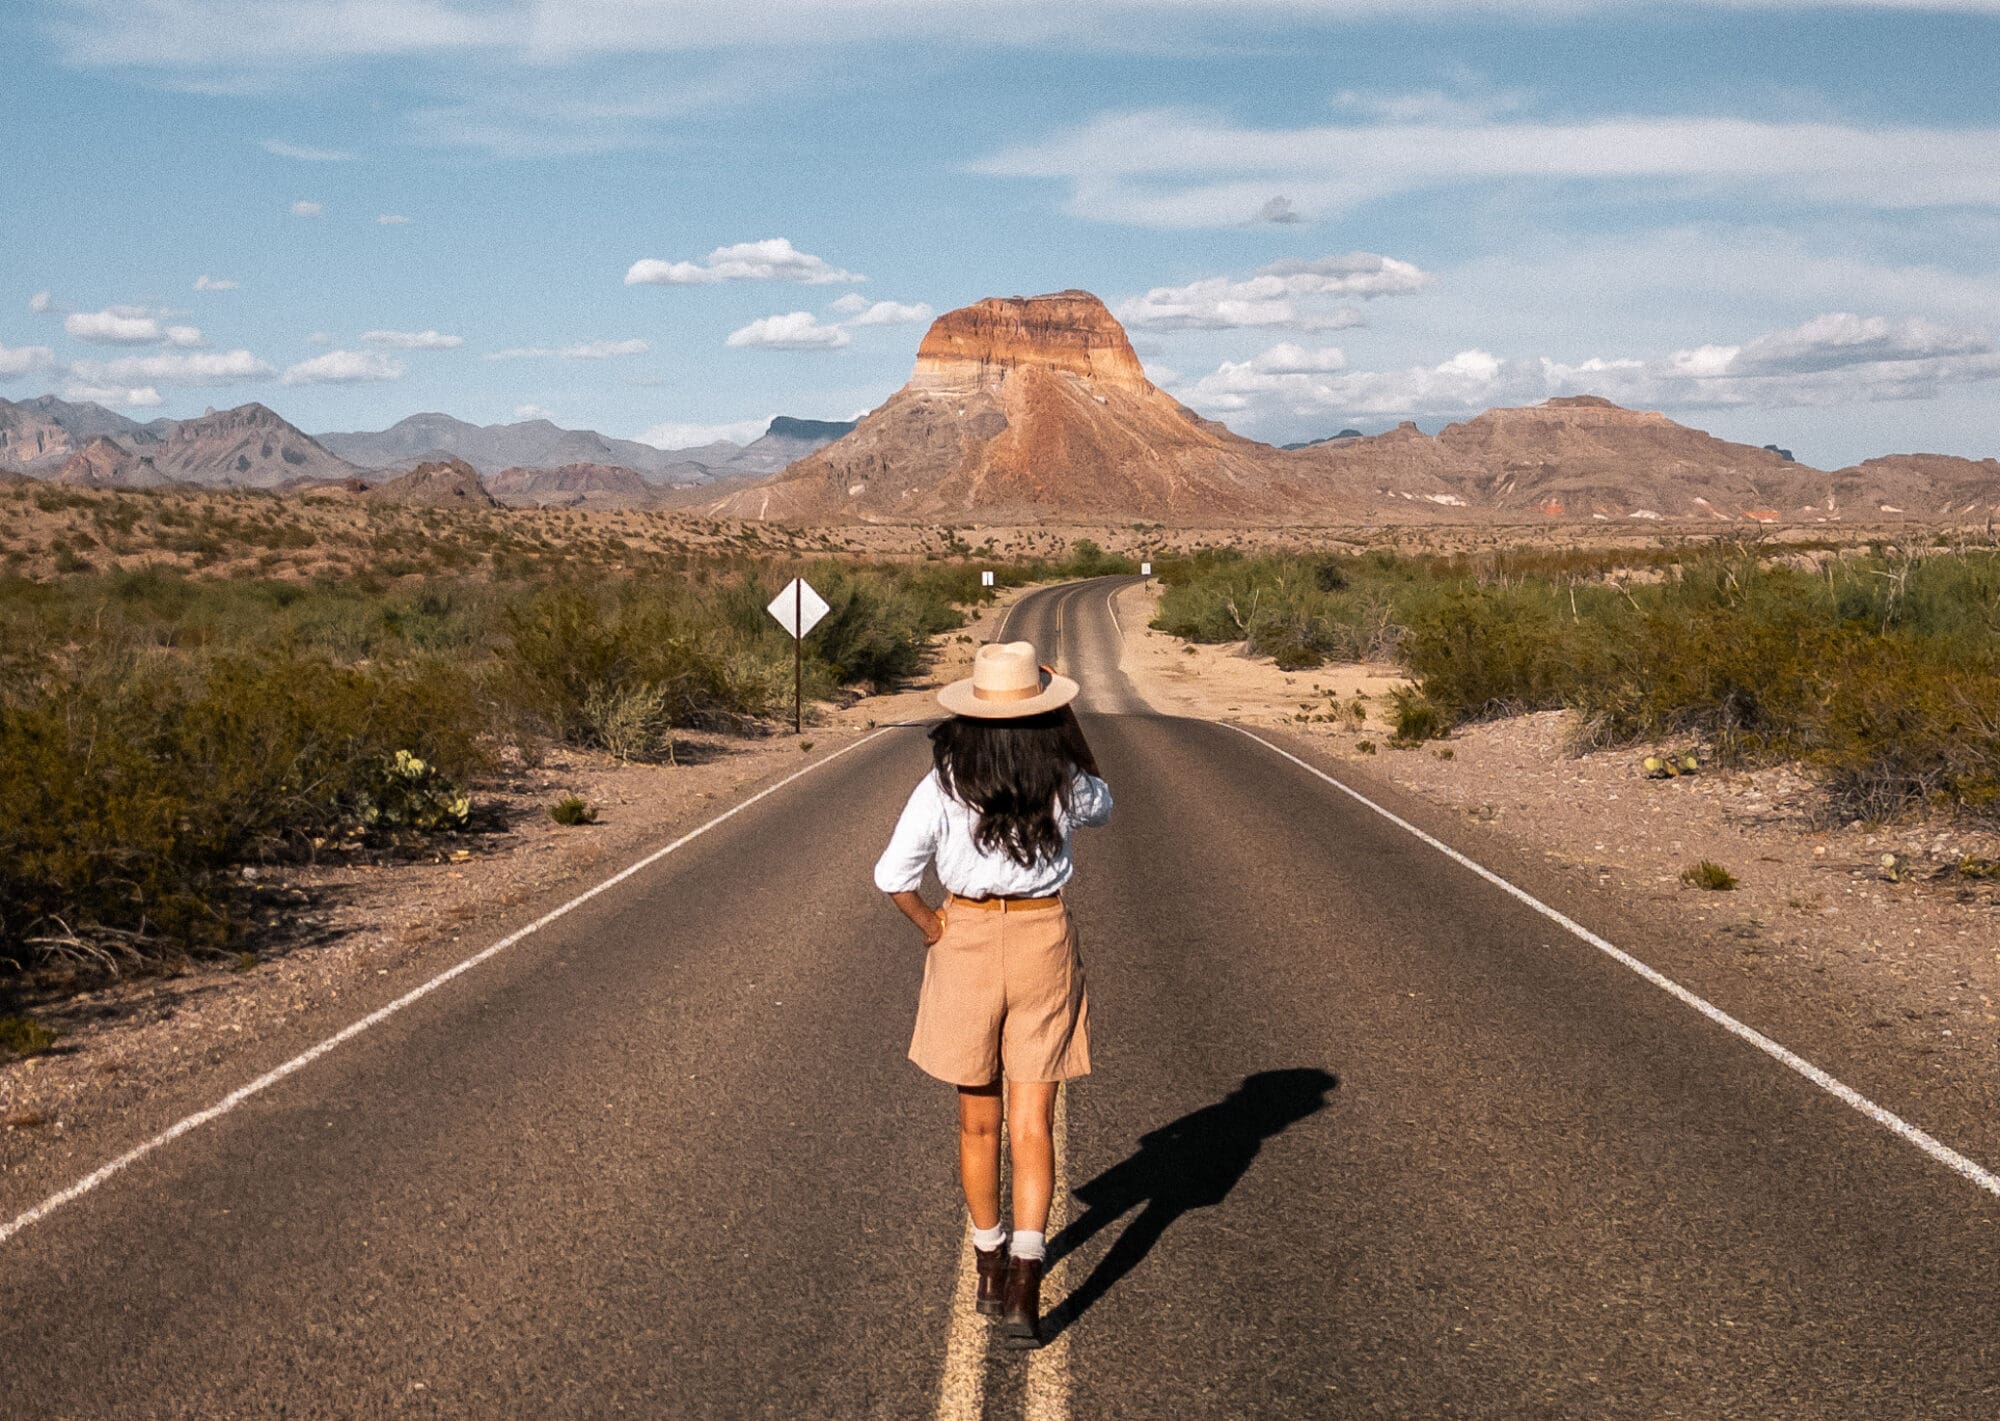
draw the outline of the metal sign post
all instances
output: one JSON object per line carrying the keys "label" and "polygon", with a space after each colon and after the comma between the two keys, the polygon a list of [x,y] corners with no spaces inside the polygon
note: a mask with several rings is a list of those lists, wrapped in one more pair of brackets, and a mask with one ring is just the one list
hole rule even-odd
{"label": "metal sign post", "polygon": [[1149,578],[1152,574],[1152,565],[1150,561],[1143,561],[1140,566],[1140,573],[1142,577]]}
{"label": "metal sign post", "polygon": [[767,610],[795,639],[795,734],[802,732],[802,695],[803,637],[831,610],[823,598],[801,578],[795,578],[767,605]]}

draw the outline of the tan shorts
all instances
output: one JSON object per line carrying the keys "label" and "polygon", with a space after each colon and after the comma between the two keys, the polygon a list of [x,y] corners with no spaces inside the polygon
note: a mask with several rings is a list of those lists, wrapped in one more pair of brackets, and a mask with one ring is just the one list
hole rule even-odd
{"label": "tan shorts", "polygon": [[928,951],[910,1057],[926,1073],[957,1086],[988,1085],[1004,1076],[1015,1081],[1058,1081],[1089,1073],[1088,1002],[1076,935],[1064,905],[999,912],[946,902],[943,935]]}

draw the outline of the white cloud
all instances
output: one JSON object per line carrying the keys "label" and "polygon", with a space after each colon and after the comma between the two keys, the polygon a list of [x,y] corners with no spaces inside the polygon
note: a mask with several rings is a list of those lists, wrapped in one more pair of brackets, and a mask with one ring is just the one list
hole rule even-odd
{"label": "white cloud", "polygon": [[323,331],[314,331],[306,337],[306,344],[322,347],[333,345],[333,339],[329,334]]}
{"label": "white cloud", "polygon": [[565,360],[601,360],[647,354],[651,347],[646,340],[634,338],[621,340],[599,340],[558,347],[530,347],[512,348],[489,353],[484,358],[488,360],[500,360],[534,358],[557,358]]}
{"label": "white cloud", "polygon": [[151,408],[164,403],[157,389],[147,386],[138,388],[82,384],[73,384],[64,388],[62,399],[81,402],[85,401],[122,408]]}
{"label": "white cloud", "polygon": [[1206,278],[1178,287],[1158,287],[1118,305],[1114,313],[1127,327],[1161,329],[1225,329],[1271,327],[1305,330],[1341,329],[1365,324],[1360,314],[1351,307],[1327,307],[1326,300],[1335,297],[1366,299],[1418,291],[1430,283],[1431,276],[1410,263],[1364,251],[1307,260],[1289,259],[1271,263],[1246,280],[1223,277]]}
{"label": "white cloud", "polygon": [[544,420],[553,422],[554,414],[544,407],[533,403],[525,403],[516,407],[513,412],[513,418],[518,421]]}
{"label": "white cloud", "polygon": [[1895,320],[1879,317],[1865,318],[1843,312],[1818,316],[1798,326],[1760,336],[1741,348],[1729,365],[1729,373],[1756,374],[1808,373],[1874,363],[1921,361],[1934,358],[1980,354],[1994,349],[1990,338],[1975,332],[1948,327],[1918,318]]}
{"label": "white cloud", "polygon": [[679,261],[671,262],[650,258],[633,262],[625,277],[625,284],[690,285],[742,280],[790,281],[811,284],[855,283],[867,280],[861,275],[836,268],[822,258],[796,249],[788,239],[781,237],[715,248],[703,262]]}
{"label": "white cloud", "polygon": [[[1005,5],[948,5],[917,3],[832,3],[822,0],[566,0],[502,0],[473,6],[438,0],[401,0],[390,9],[372,3],[275,3],[271,0],[191,0],[146,4],[78,0],[52,33],[67,60],[80,65],[235,71],[287,70],[396,55],[475,56],[542,64],[594,55],[633,55],[827,45],[881,38],[921,39],[1011,47],[1061,44],[1093,49],[1129,49],[1131,26],[1107,25],[1099,9],[1065,0],[1023,0]],[[1266,21],[1331,28],[1368,20],[1490,20],[1512,14],[1537,19],[1615,13],[1627,0],[1233,0],[1135,0],[1118,8],[1143,26],[1152,16],[1216,16],[1231,24]],[[1700,8],[1734,10],[2000,13],[2000,0],[1700,0]]]}
{"label": "white cloud", "polygon": [[1339,371],[1348,367],[1344,351],[1333,347],[1307,349],[1294,344],[1282,343],[1265,351],[1248,362],[1250,367],[1268,374],[1315,374]]}
{"label": "white cloud", "polygon": [[38,314],[52,313],[58,310],[51,293],[47,291],[38,291],[31,296],[28,305],[31,312]]}
{"label": "white cloud", "polygon": [[1715,343],[1673,351],[1660,358],[1599,357],[1569,363],[1551,358],[1502,359],[1484,350],[1468,349],[1437,365],[1378,371],[1348,371],[1340,352],[1278,345],[1249,360],[1223,363],[1217,370],[1174,391],[1195,408],[1242,418],[1249,425],[1278,426],[1304,418],[1399,418],[1468,416],[1497,405],[1524,405],[1561,395],[1596,394],[1629,406],[1675,410],[1727,407],[1837,407],[1859,403],[1932,398],[1951,387],[2000,381],[2000,347],[1980,333],[1914,320],[1897,321],[1833,313],[1738,344]]}
{"label": "white cloud", "polygon": [[860,302],[858,308],[849,305],[847,298],[833,304],[832,309],[850,315],[842,324],[849,327],[862,327],[923,322],[931,320],[934,314],[932,307],[923,303],[906,304],[892,301]]}
{"label": "white cloud", "polygon": [[851,337],[841,324],[822,324],[813,313],[801,311],[761,318],[729,334],[725,342],[729,347],[795,350],[823,350],[851,345]]}
{"label": "white cloud", "polygon": [[393,357],[374,351],[334,350],[288,367],[281,378],[286,385],[376,383],[401,379],[407,372],[403,363]]}
{"label": "white cloud", "polygon": [[228,291],[238,289],[240,283],[234,279],[214,278],[205,273],[199,275],[194,285],[195,291]]}
{"label": "white cloud", "polygon": [[1276,188],[1307,217],[1339,213],[1384,197],[1494,182],[1628,183],[1650,194],[1729,188],[1754,195],[1881,209],[2000,205],[1999,129],[1986,128],[1865,127],[1835,122],[1769,122],[1725,116],[1619,116],[1561,121],[1492,121],[1456,116],[1285,129],[1252,129],[1190,109],[1106,113],[1046,140],[1010,147],[974,165],[979,174],[1065,180],[1072,214],[1096,220],[1166,227],[1232,226],[1259,219]]}
{"label": "white cloud", "polygon": [[71,375],[84,383],[134,387],[151,384],[222,385],[267,378],[274,373],[270,366],[247,350],[167,354],[123,357],[105,362],[77,361],[70,366]]}
{"label": "white cloud", "polygon": [[463,336],[443,334],[432,328],[419,332],[410,332],[390,330],[371,330],[359,337],[362,343],[388,349],[413,350],[436,350],[461,348],[464,344]]}
{"label": "white cloud", "polygon": [[201,333],[197,327],[175,324],[163,325],[157,316],[140,307],[118,306],[95,312],[69,314],[64,321],[65,331],[74,338],[91,343],[121,345],[163,344],[179,347],[193,347],[201,344]]}
{"label": "white cloud", "polygon": [[376,224],[388,226],[409,225],[412,219],[405,215],[384,213],[378,216]]}
{"label": "white cloud", "polygon": [[0,344],[0,379],[9,379],[51,367],[54,362],[54,354],[50,348],[42,346],[10,347]]}
{"label": "white cloud", "polygon": [[684,423],[668,422],[655,425],[636,436],[638,441],[666,450],[690,449],[719,441],[744,444],[761,436],[769,426],[769,416],[764,418],[715,424]]}
{"label": "white cloud", "polygon": [[313,217],[321,215],[324,209],[321,202],[310,200],[300,200],[292,203],[289,210],[294,216]]}
{"label": "white cloud", "polygon": [[265,139],[261,145],[264,151],[275,156],[298,161],[321,163],[354,161],[357,155],[348,151],[292,144],[279,139]]}

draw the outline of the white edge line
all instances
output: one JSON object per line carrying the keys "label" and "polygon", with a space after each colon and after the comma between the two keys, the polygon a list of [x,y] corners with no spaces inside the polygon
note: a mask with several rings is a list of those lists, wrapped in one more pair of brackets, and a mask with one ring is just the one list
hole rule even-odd
{"label": "white edge line", "polygon": [[1529,907],[1646,980],[1904,1140],[1985,1192],[2000,1198],[2000,1177],[1791,1051],[1435,837],[1308,762],[1239,725],[1217,721],[1296,764]]}
{"label": "white edge line", "polygon": [[215,1104],[186,1117],[0,1226],[0,1244],[89,1192],[161,1147],[234,1110],[246,1101],[477,966],[550,925],[583,904],[643,870],[793,782],[898,727],[888,726],[877,730],[772,784],[525,926],[441,972],[415,988],[222,1098]]}

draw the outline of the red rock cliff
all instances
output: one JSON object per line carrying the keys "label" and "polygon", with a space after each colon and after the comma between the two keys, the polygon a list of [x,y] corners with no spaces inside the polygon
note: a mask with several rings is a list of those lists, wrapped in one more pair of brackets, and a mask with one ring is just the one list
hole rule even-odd
{"label": "red rock cliff", "polygon": [[1148,387],[1144,372],[1123,330],[1100,300],[1087,292],[1072,290],[1033,297],[989,298],[937,318],[919,347],[911,388],[943,389],[995,383],[1017,367],[1031,366],[1085,377],[1101,387],[1139,391]]}

